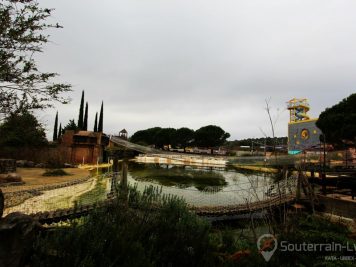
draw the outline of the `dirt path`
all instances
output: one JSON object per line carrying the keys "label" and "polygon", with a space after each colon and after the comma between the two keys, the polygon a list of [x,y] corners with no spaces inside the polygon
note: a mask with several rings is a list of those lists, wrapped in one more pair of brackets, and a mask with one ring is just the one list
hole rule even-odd
{"label": "dirt path", "polygon": [[22,212],[28,214],[59,209],[68,208],[74,206],[74,201],[81,195],[94,189],[96,185],[97,181],[96,176],[82,183],[66,187],[45,191],[44,190],[42,195],[31,198],[27,200],[21,204],[4,210],[4,215],[17,211]]}

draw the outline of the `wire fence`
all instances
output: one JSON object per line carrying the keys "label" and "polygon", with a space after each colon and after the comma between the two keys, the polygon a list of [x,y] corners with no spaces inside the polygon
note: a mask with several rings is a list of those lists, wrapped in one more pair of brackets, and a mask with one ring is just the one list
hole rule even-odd
{"label": "wire fence", "polygon": [[356,154],[353,150],[349,150],[327,151],[318,150],[316,151],[306,151],[302,153],[295,155],[284,155],[286,154],[274,155],[270,154],[265,156],[255,156],[233,157],[229,157],[228,160],[230,164],[235,164],[257,166],[280,166],[287,165],[292,166],[304,164],[305,165],[312,165],[316,167],[322,168],[326,167],[327,168],[337,167],[356,168]]}

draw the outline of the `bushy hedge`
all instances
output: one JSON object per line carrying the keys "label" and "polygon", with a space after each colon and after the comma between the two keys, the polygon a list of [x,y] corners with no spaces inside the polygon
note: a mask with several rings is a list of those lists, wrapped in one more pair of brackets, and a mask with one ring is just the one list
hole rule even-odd
{"label": "bushy hedge", "polygon": [[212,256],[213,247],[209,240],[210,225],[189,211],[186,205],[182,200],[172,197],[163,197],[153,188],[147,190],[142,194],[130,188],[126,204],[122,200],[113,206],[98,210],[84,218],[71,223],[69,227],[64,227],[51,231],[46,231],[39,237],[33,258],[34,266],[149,266],[213,266],[214,260]]}

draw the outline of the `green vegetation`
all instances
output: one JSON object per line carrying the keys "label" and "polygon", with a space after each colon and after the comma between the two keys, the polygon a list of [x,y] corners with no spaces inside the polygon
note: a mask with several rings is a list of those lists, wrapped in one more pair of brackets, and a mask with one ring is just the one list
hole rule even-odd
{"label": "green vegetation", "polygon": [[155,137],[158,132],[163,128],[160,127],[153,127],[155,128],[151,128],[144,130],[140,130],[136,132],[131,136],[130,141],[132,142],[141,144],[146,145],[151,145],[155,144]]}
{"label": "green vegetation", "polygon": [[58,139],[63,133],[62,126],[61,122],[60,124],[57,137]]}
{"label": "green vegetation", "polygon": [[[327,219],[322,217],[303,214],[296,218],[290,218],[284,226],[282,231],[279,232],[278,238],[280,241],[285,240],[292,244],[304,244],[302,242],[314,244],[331,244],[332,242],[341,244],[346,247],[347,245],[353,248],[356,244],[355,240],[349,238],[351,233],[345,225],[338,223],[332,223]],[[272,262],[289,263],[285,266],[354,266],[353,261],[346,262],[341,261],[327,262],[324,257],[330,255],[338,257],[350,255],[354,256],[355,252],[346,250],[331,252],[324,248],[321,252],[317,251],[313,252],[298,251],[290,252],[286,252],[278,251],[274,257]]]}
{"label": "green vegetation", "polygon": [[84,90],[82,92],[80,106],[79,110],[78,121],[77,125],[80,130],[83,129],[84,119],[84,93],[85,95]]}
{"label": "green vegetation", "polygon": [[[81,104],[79,114],[78,124],[76,124],[74,119],[69,120],[69,122],[62,129],[62,124],[60,123],[59,129],[57,132],[58,124],[58,112],[56,113],[54,129],[53,136],[53,141],[57,140],[66,130],[72,130],[77,131],[82,130],[87,131],[88,129],[88,102],[86,102],[84,115],[80,113],[83,113],[82,108],[82,103],[84,103],[84,90],[82,93]],[[96,115],[96,123],[94,127],[94,132],[98,131],[97,130],[97,112]],[[81,121],[81,117],[83,117],[82,119]]]}
{"label": "green vegetation", "polygon": [[95,118],[93,131],[96,132],[98,131],[98,113],[96,112]]}
{"label": "green vegetation", "polygon": [[58,112],[57,110],[56,114],[54,126],[53,135],[53,141],[56,141],[58,138]]}
{"label": "green vegetation", "polygon": [[[353,266],[353,262],[341,261],[325,261],[325,256],[344,256],[354,252],[341,251],[331,252],[326,249],[313,252],[296,251],[292,252],[281,251],[281,242],[285,241],[289,244],[325,244],[334,242],[346,246],[353,247],[356,243],[348,237],[350,233],[345,225],[332,223],[327,219],[315,215],[299,214],[290,213],[285,224],[280,224],[275,221],[272,216],[268,216],[271,220],[255,222],[255,227],[225,226],[213,226],[203,219],[190,212],[185,202],[175,197],[167,197],[160,194],[159,190],[149,186],[143,193],[138,192],[136,188],[130,188],[120,194],[119,201],[108,207],[98,209],[85,218],[70,221],[66,226],[43,232],[38,238],[34,246],[32,261],[32,266]],[[268,233],[268,229],[272,229],[280,246],[267,264],[257,249],[256,238],[261,234]],[[245,220],[242,225],[250,225]]]}
{"label": "green vegetation", "polygon": [[0,89],[0,111],[5,117],[15,112],[39,109],[52,106],[53,101],[58,101],[62,103],[67,103],[69,99],[61,97],[61,93],[70,91],[71,86],[67,84],[56,83],[52,80],[58,75],[55,73],[41,72],[35,60],[36,54],[43,51],[43,46],[49,42],[48,37],[48,30],[52,28],[62,28],[58,23],[50,24],[46,21],[51,15],[53,9],[41,8],[37,1],[30,0],[26,1],[16,0],[5,0],[0,2]]}
{"label": "green vegetation", "polygon": [[[356,143],[356,93],[344,99],[340,102],[330,108],[328,108],[320,114],[319,118],[316,124],[322,131],[325,135],[325,139],[326,143],[330,143],[338,146],[343,145],[355,145]],[[320,139],[324,142],[323,138]]]}
{"label": "green vegetation", "polygon": [[22,147],[35,148],[47,145],[48,144],[43,126],[39,123],[35,116],[29,112],[25,111],[19,113],[14,113],[5,118],[4,122],[0,126],[0,147],[5,148],[3,147],[17,148]]}
{"label": "green vegetation", "polygon": [[46,176],[64,176],[71,175],[62,169],[48,169],[41,175]]}
{"label": "green vegetation", "polygon": [[[78,121],[76,124],[74,119],[70,120],[67,125],[63,128],[62,133],[63,133],[67,130],[81,131],[79,130],[87,131],[88,129],[88,106],[89,106],[88,102],[85,102],[85,94],[84,89],[82,92],[80,105],[79,110]],[[98,132],[98,130],[97,113],[96,114],[94,126],[94,132]],[[102,101],[101,112],[101,120],[103,120],[103,103]],[[99,121],[99,127],[101,122],[101,126],[102,128],[103,121],[100,122],[100,118]],[[85,103],[85,110],[84,107],[84,101]]]}
{"label": "green vegetation", "polygon": [[86,102],[85,112],[84,117],[83,126],[83,130],[87,131],[88,127],[88,102]]}
{"label": "green vegetation", "polygon": [[163,148],[164,146],[169,144],[175,147],[176,145],[176,129],[172,128],[161,128],[155,135],[155,146],[158,148]]}
{"label": "green vegetation", "polygon": [[184,127],[177,129],[176,134],[176,141],[177,145],[185,149],[187,146],[191,145],[191,144],[194,139],[194,131],[191,129]]}
{"label": "green vegetation", "polygon": [[105,193],[107,185],[107,178],[103,178],[102,176],[98,176],[94,179],[98,179],[96,181],[95,187],[91,190],[79,196],[76,200],[77,203],[81,205],[85,205],[94,203],[105,200],[106,199],[106,195]]}
{"label": "green vegetation", "polygon": [[[82,220],[80,224],[73,222],[70,227],[57,229],[58,230],[45,233],[39,237],[33,257],[34,266],[169,266],[214,266],[213,247],[209,240],[209,233],[210,227],[208,223],[189,212],[185,203],[177,198],[170,198],[160,197],[155,189],[149,188],[141,194],[134,189],[129,189],[128,200],[128,207],[119,203],[114,206],[98,210]],[[159,204],[161,208],[153,212],[149,211]]]}
{"label": "green vegetation", "polygon": [[76,131],[80,129],[79,128],[76,124],[74,120],[75,119],[73,119],[69,121],[67,125],[63,128],[63,132],[65,132],[67,130],[72,130]]}
{"label": "green vegetation", "polygon": [[164,128],[156,127],[138,131],[131,136],[130,141],[132,142],[147,145],[154,145],[158,148],[162,148],[166,145],[170,145],[173,147],[179,147],[184,149],[188,146],[214,147],[223,145],[230,136],[230,134],[226,132],[219,127],[214,125],[208,125],[210,126],[205,126],[195,131],[185,127],[177,129],[171,128]]}
{"label": "green vegetation", "polygon": [[224,131],[224,130],[217,126],[213,125],[209,125],[207,126],[201,127],[201,128],[195,131],[194,140],[195,138],[195,143],[197,146],[204,147],[214,147],[223,145],[225,143],[226,139],[230,137],[230,134]]}
{"label": "green vegetation", "polygon": [[98,126],[98,132],[103,132],[103,127],[104,111],[104,107],[103,102],[102,100],[101,106],[99,119]]}

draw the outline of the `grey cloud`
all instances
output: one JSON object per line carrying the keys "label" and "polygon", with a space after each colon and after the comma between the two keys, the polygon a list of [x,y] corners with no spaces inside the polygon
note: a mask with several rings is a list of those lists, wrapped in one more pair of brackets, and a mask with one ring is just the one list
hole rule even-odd
{"label": "grey cloud", "polygon": [[[52,43],[48,44],[44,53],[38,57],[44,69],[61,73],[61,80],[74,84],[73,103],[66,106],[58,106],[63,123],[72,117],[76,119],[81,90],[85,89],[90,111],[89,121],[93,123],[95,112],[99,110],[101,99],[105,102],[105,127],[108,132],[114,132],[126,127],[131,134],[136,130],[153,126],[190,127],[196,129],[204,125],[213,123],[219,125],[232,134],[232,139],[262,135],[259,128],[269,129],[267,117],[264,107],[264,100],[270,97],[274,108],[285,109],[286,101],[294,97],[306,97],[310,99],[312,116],[317,116],[327,107],[355,92],[356,76],[356,3],[352,0],[313,1],[257,0],[233,1],[191,0],[150,0],[146,1],[132,0],[109,1],[67,0],[57,1],[42,1],[40,5],[57,8],[52,19],[64,25],[64,29],[50,31]],[[288,112],[284,111],[278,120],[277,135],[287,135]],[[56,112],[52,110],[43,119],[51,127]]]}

